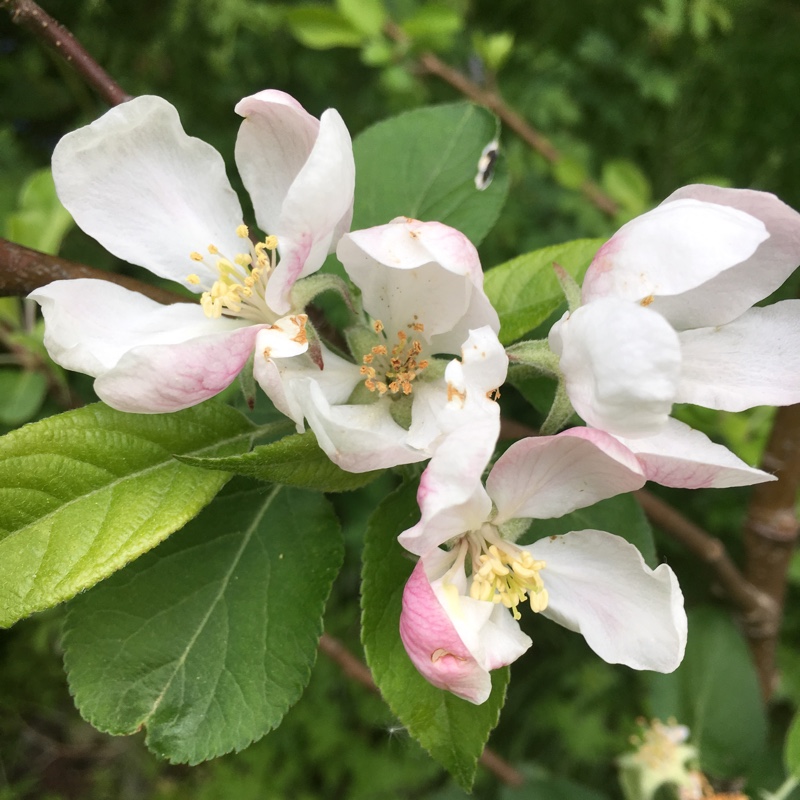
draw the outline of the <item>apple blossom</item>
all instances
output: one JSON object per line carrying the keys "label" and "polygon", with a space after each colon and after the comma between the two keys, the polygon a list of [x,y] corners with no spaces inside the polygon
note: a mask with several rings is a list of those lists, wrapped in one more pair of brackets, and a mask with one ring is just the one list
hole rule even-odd
{"label": "apple blossom", "polygon": [[421,522],[399,535],[400,544],[421,557],[404,590],[400,635],[412,662],[428,681],[476,704],[485,702],[491,690],[490,670],[515,661],[532,643],[518,627],[519,606],[527,600],[533,610],[584,636],[590,647],[608,662],[664,672],[674,671],[682,659],[686,641],[686,618],[677,578],[666,564],[650,570],[637,549],[620,537],[602,531],[586,530],[541,539],[523,547],[514,541],[532,519],[559,516],[617,494],[642,487],[645,477],[635,457],[609,434],[587,428],[573,428],[555,436],[524,439],[511,446],[490,471],[485,490],[479,478],[489,458],[471,448],[468,432],[463,429],[436,451],[421,480],[418,496]]}
{"label": "apple blossom", "polygon": [[[428,459],[441,440],[469,418],[473,435],[482,437],[491,452],[499,429],[499,410],[488,395],[505,381],[508,359],[496,336],[499,320],[482,289],[483,275],[476,250],[463,234],[439,222],[422,222],[401,217],[388,224],[344,235],[336,253],[360,292],[369,323],[349,330],[348,339],[356,363],[346,360],[321,344],[317,359],[307,356],[279,362],[256,359],[254,370],[257,381],[279,409],[295,421],[302,432],[306,420],[322,448],[336,464],[349,471],[360,472]],[[436,356],[460,353],[462,360],[449,362]]]}
{"label": "apple blossom", "polygon": [[690,488],[743,485],[772,479],[770,475],[750,468],[726,450],[669,416],[674,403],[690,403],[734,412],[758,405],[786,405],[800,401],[800,300],[787,300],[765,307],[751,307],[779,287],[800,262],[800,215],[769,193],[695,185],[681,188],[653,210],[627,223],[598,251],[585,276],[580,306],[567,312],[549,333],[550,348],[558,355],[569,399],[576,412],[591,426],[616,435],[640,456],[648,478],[667,485]]}
{"label": "apple blossom", "polygon": [[164,306],[114,284],[98,280],[56,281],[30,294],[42,307],[46,322],[45,345],[56,363],[94,376],[97,395],[118,410],[147,413],[173,411],[199,403],[227,387],[256,351],[275,357],[293,356],[306,351],[305,315],[292,312],[291,289],[297,280],[317,270],[351,223],[354,186],[354,164],[349,133],[336,110],[327,110],[318,121],[286,93],[270,89],[243,99],[235,108],[243,118],[236,144],[236,163],[253,202],[257,223],[270,235],[253,245],[238,200],[229,183],[221,156],[209,145],[184,133],[175,107],[159,97],[141,96],[114,108],[93,123],[62,138],[53,154],[53,174],[59,197],[80,227],[115,255],[202,295],[199,303]]}

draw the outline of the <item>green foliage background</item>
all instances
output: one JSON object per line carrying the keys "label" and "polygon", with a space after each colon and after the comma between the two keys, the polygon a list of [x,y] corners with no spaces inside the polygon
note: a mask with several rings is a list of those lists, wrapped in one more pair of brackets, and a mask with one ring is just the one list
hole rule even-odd
{"label": "green foliage background", "polygon": [[[161,94],[178,107],[187,131],[217,146],[233,168],[236,100],[261,88],[276,87],[295,95],[315,116],[330,105],[339,109],[354,135],[391,114],[460,98],[450,86],[417,71],[417,54],[428,49],[476,79],[498,85],[507,100],[558,147],[562,158],[553,165],[503,130],[501,168],[510,182],[509,199],[480,250],[486,268],[537,248],[583,237],[603,237],[683,184],[700,181],[770,190],[800,208],[800,153],[796,128],[800,65],[800,11],[789,0],[539,0],[450,0],[433,5],[411,0],[386,0],[385,10],[412,38],[401,46],[382,35],[379,3],[273,3],[256,0],[169,0],[156,4],[119,0],[51,0],[45,9],[67,25],[128,92]],[[0,798],[267,798],[271,800],[413,798],[444,800],[464,796],[399,726],[387,706],[320,657],[308,690],[278,729],[247,750],[195,768],[167,767],[145,751],[141,735],[113,740],[79,721],[60,669],[60,629],[66,609],[57,607],[0,634]],[[715,647],[693,646],[686,670],[660,682],[598,661],[579,638],[538,619],[525,622],[535,646],[512,670],[509,700],[490,744],[530,776],[526,789],[512,791],[481,771],[474,794],[482,798],[620,798],[612,760],[626,748],[637,714],[678,713],[711,743],[714,757],[707,766],[723,778],[742,777],[750,792],[782,782],[781,747],[793,710],[800,702],[800,567],[793,571],[781,657],[783,679],[767,718],[739,699],[753,689],[740,635],[710,587],[709,574],[664,537],[657,536],[657,549],[678,571],[689,605],[698,610],[697,628]],[[106,108],[70,69],[0,13],[0,225],[13,240],[54,252],[67,226],[55,210],[43,219],[27,215],[23,186],[35,170],[47,166],[54,143],[66,132],[99,116]],[[332,501],[344,522],[345,564],[329,603],[325,629],[359,650],[358,594],[361,553],[368,515],[395,487],[389,476]],[[0,431],[63,410],[65,397],[92,400],[88,381],[53,370],[49,384],[0,363]],[[737,551],[748,490],[722,490],[715,493],[664,493],[667,498]],[[757,460],[770,424],[768,412],[733,416],[687,411],[694,423],[750,461]],[[93,266],[141,275],[74,229],[66,233],[60,254]],[[598,210],[577,188],[589,177],[620,205],[615,219]],[[521,394],[507,390],[505,412],[530,422]],[[687,676],[707,670],[719,677],[705,695]],[[0,300],[0,324],[18,322],[19,307]],[[721,734],[733,725],[733,744]]]}

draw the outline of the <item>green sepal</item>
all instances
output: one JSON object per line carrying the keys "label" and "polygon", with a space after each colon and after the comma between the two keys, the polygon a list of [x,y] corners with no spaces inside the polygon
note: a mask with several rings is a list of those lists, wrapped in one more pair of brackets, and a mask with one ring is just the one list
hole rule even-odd
{"label": "green sepal", "polygon": [[332,291],[341,297],[354,318],[358,318],[361,312],[360,301],[356,302],[346,282],[339,275],[319,272],[295,282],[291,292],[291,302],[292,308],[303,309],[319,295],[325,292]]}
{"label": "green sepal", "polygon": [[560,366],[560,357],[551,350],[546,339],[522,341],[505,349],[511,365],[517,364],[527,366],[535,369],[540,373],[557,378],[561,376]]}

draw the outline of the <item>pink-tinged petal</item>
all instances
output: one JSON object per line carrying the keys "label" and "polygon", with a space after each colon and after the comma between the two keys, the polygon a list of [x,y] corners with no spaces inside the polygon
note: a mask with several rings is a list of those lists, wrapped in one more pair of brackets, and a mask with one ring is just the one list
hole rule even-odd
{"label": "pink-tinged petal", "polygon": [[680,333],[683,361],[683,367],[676,400],[728,411],[739,411],[758,405],[788,405],[800,402],[800,300],[787,300],[770,306],[752,308],[734,321],[719,327],[702,328]]}
{"label": "pink-tinged petal", "polygon": [[687,624],[682,595],[676,576],[667,565],[662,564],[653,570],[648,567],[637,549],[622,538],[605,532],[587,530],[543,539],[525,548],[538,560],[545,560],[546,566],[540,573],[549,595],[549,604],[543,615],[571,630],[581,633],[591,648],[608,663],[621,663],[633,668],[669,673],[676,669],[684,656],[687,633]]}
{"label": "pink-tinged petal", "polygon": [[614,297],[639,302],[647,299],[684,293],[701,285],[728,269],[749,259],[769,235],[763,223],[749,214],[729,206],[689,199],[684,199],[666,203],[628,222],[598,251],[586,274],[582,289],[583,302],[587,303],[602,297]]}
{"label": "pink-tinged petal", "polygon": [[282,207],[292,184],[306,163],[317,139],[320,121],[311,115],[291,96],[278,90],[266,90],[240,100],[235,109],[236,113],[245,118],[240,127],[235,148],[236,163],[244,184],[252,200],[258,225],[266,233],[275,234]]}
{"label": "pink-tinged petal", "polygon": [[749,485],[775,480],[774,476],[749,466],[726,448],[709,440],[707,436],[683,423],[671,418],[662,434],[651,437],[632,439],[619,438],[637,457],[648,480],[670,487],[695,489],[702,488],[722,488]]}
{"label": "pink-tinged petal", "polygon": [[411,323],[422,323],[423,329],[420,335],[430,344],[429,352],[458,353],[470,330],[488,325],[495,331],[500,330],[498,317],[482,290],[482,274],[477,251],[463,234],[438,222],[422,222],[399,217],[392,223],[343,235],[337,250],[337,255],[353,281],[362,291],[364,307],[371,316],[382,321],[390,338],[399,330],[407,331]]}
{"label": "pink-tinged petal", "polygon": [[199,275],[203,287],[216,279],[216,269],[190,259],[191,251],[205,253],[209,243],[231,259],[242,249],[235,232],[243,217],[239,202],[230,186],[222,157],[209,145],[184,133],[176,109],[162,98],[142,96],[113,108],[93,123],[63,137],[54,150],[52,167],[59,198],[80,227],[117,257],[193,288],[185,279],[191,273]]}
{"label": "pink-tinged petal", "polygon": [[[358,367],[321,346],[322,369],[308,356],[289,358],[280,358],[276,361],[265,355],[265,348],[261,346],[263,330],[255,342],[254,375],[257,382],[279,410],[295,422],[299,433],[304,430],[304,418],[303,409],[294,387],[299,386],[307,379],[318,383],[324,395],[331,404],[344,403],[350,396],[355,387],[362,379]],[[303,388],[303,397],[307,393]]]}
{"label": "pink-tinged petal", "polygon": [[461,360],[464,384],[463,389],[467,395],[468,400],[475,399],[482,402],[487,394],[497,389],[505,382],[508,368],[508,357],[495,332],[489,325],[478,329],[470,330],[468,338],[461,347]]}
{"label": "pink-tinged petal", "polygon": [[381,402],[364,405],[332,405],[325,396],[323,390],[317,381],[306,379],[293,381],[291,387],[294,396],[321,448],[331,460],[345,470],[357,473],[393,467],[399,464],[413,463],[426,459],[429,454],[411,448],[406,441],[406,431],[392,419],[388,404]]}
{"label": "pink-tinged petal", "polygon": [[437,599],[426,575],[423,563],[419,561],[404,589],[399,629],[404,646],[413,664],[427,681],[438,688],[449,691],[470,702],[480,704],[487,700],[491,692],[491,679],[488,671],[478,663],[461,640],[453,624]]}
{"label": "pink-tinged petal", "polygon": [[564,375],[568,396],[576,412],[591,426],[621,436],[635,437],[653,435],[664,427],[676,395],[681,370],[681,355],[678,335],[660,315],[635,303],[614,298],[604,298],[590,303],[566,314],[551,330],[549,339],[551,348],[560,358],[560,368]]}
{"label": "pink-tinged petal", "polygon": [[152,345],[135,347],[124,354],[115,367],[99,376],[95,381],[94,387],[99,397],[109,405],[122,411],[144,413],[159,413],[177,411],[197,404],[214,396],[227,387],[238,375],[252,354],[256,335],[262,326],[255,325],[168,345]]}
{"label": "pink-tinged petal", "polygon": [[515,518],[548,518],[561,516],[613,496],[641,488],[645,482],[644,473],[634,454],[612,436],[601,431],[587,428],[574,428],[553,436],[523,439],[511,446],[496,463],[487,480],[487,490],[497,509],[497,515],[493,522],[498,525]]}
{"label": "pink-tinged petal", "polygon": [[688,198],[734,208],[751,215],[765,223],[769,236],[748,259],[727,270],[691,291],[671,297],[661,297],[656,300],[654,308],[670,320],[675,328],[682,329],[721,325],[735,319],[757,302],[770,294],[782,284],[800,263],[800,214],[769,193],[742,189],[730,189],[698,184],[681,188],[665,200],[665,204]]}
{"label": "pink-tinged petal", "polygon": [[197,303],[180,303],[164,306],[138,293],[104,280],[74,279],[53,282],[32,292],[29,296],[41,305],[46,324],[44,343],[52,358],[63,367],[97,377],[115,367],[125,353],[135,347],[154,345],[173,345],[205,336],[240,329],[246,325],[243,321],[225,318],[209,319]]}

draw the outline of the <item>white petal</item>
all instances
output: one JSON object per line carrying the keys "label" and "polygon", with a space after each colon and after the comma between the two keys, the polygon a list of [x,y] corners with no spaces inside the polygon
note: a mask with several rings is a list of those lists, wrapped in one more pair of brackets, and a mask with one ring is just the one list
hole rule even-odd
{"label": "white petal", "polygon": [[631,437],[653,435],[665,426],[677,390],[681,364],[680,346],[677,334],[660,315],[635,303],[613,298],[604,298],[587,304],[564,316],[550,331],[550,346],[560,357],[560,366],[565,378],[568,396],[576,412],[591,426],[618,435]]}
{"label": "white petal", "polygon": [[308,351],[308,343],[305,326],[308,317],[304,314],[281,318],[259,332],[257,342],[257,351],[263,359],[294,357]]}
{"label": "white petal", "polygon": [[409,325],[416,322],[425,326],[421,336],[429,343],[431,353],[458,353],[470,330],[488,325],[495,331],[500,330],[498,317],[482,290],[483,278],[477,251],[463,234],[440,223],[399,218],[391,223],[350,233],[342,238],[337,249],[337,255],[351,278],[362,291],[364,307],[371,316],[382,321],[390,338],[399,330],[407,331]]}
{"label": "white petal", "polygon": [[671,672],[680,664],[685,651],[687,627],[682,594],[675,575],[665,563],[651,571],[635,547],[620,537],[600,531],[586,530],[540,540],[526,548],[537,559],[546,561],[546,567],[540,573],[549,594],[549,604],[543,615],[584,636],[590,647],[608,663],[621,663],[636,669]]}
{"label": "white petal", "polygon": [[584,303],[603,297],[616,297],[638,302],[650,298],[680,294],[701,285],[726,270],[747,260],[769,235],[763,223],[751,215],[728,206],[691,199],[682,199],[666,203],[628,222],[598,251],[586,274],[582,289]]}
{"label": "white petal", "polygon": [[199,275],[203,286],[215,280],[216,270],[189,259],[192,251],[205,253],[208,245],[215,244],[221,252],[232,259],[241,248],[235,230],[242,220],[241,207],[227,179],[223,158],[209,145],[184,133],[176,109],[160,97],[141,96],[115,107],[93,123],[61,138],[53,155],[53,174],[60,199],[80,227],[118,257],[188,286],[185,278],[192,273]]}
{"label": "white petal", "polygon": [[656,299],[654,308],[667,317],[679,329],[720,325],[735,319],[757,302],[770,294],[786,280],[800,262],[800,214],[769,193],[742,189],[729,189],[704,185],[691,185],[678,190],[663,203],[690,198],[735,208],[761,219],[770,235],[747,260],[721,273],[715,278],[684,294]]}
{"label": "white petal", "polygon": [[800,402],[800,300],[787,300],[770,306],[753,308],[734,321],[719,327],[712,327],[686,331],[680,334],[683,360],[683,367],[676,401],[730,411],[739,411],[758,405],[788,405]]}
{"label": "white petal", "polygon": [[610,497],[641,488],[645,482],[644,474],[635,456],[615,438],[601,431],[585,428],[574,428],[553,436],[523,439],[511,446],[496,463],[487,480],[487,490],[497,509],[497,516],[493,521],[496,526],[515,518],[543,518],[558,517]]}
{"label": "white petal", "polygon": [[87,279],[73,279],[53,282],[32,292],[29,296],[41,305],[46,324],[44,343],[52,358],[63,367],[97,377],[115,366],[126,352],[138,346],[176,344],[207,335],[236,330],[246,326],[243,321],[224,318],[210,320],[196,303],[178,303],[166,306],[108,281]]}
{"label": "white petal", "polygon": [[749,466],[723,446],[712,442],[702,433],[672,418],[663,432],[653,437],[630,439],[619,437],[621,442],[636,454],[648,480],[675,488],[722,488],[755,484],[775,480],[774,476]]}

